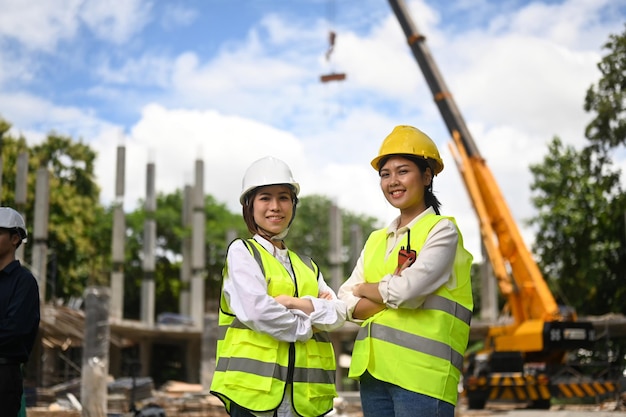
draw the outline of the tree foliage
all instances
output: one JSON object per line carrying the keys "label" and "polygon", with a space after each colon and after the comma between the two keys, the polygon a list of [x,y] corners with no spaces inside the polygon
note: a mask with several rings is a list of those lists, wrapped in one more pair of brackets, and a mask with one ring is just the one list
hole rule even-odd
{"label": "tree foliage", "polygon": [[570,146],[565,146],[559,138],[554,138],[542,163],[531,166],[534,179],[532,186],[534,203],[540,213],[530,221],[538,227],[534,250],[540,258],[540,266],[557,294],[561,295],[562,301],[575,306],[580,314],[602,314],[610,312],[626,312],[626,305],[622,302],[626,295],[624,284],[626,277],[626,197],[621,184],[621,172],[613,166],[612,158],[618,146],[626,145],[626,32],[620,35],[612,35],[604,47],[610,51],[598,64],[601,74],[601,79],[587,90],[584,109],[595,116],[584,131],[589,143],[580,152]]}
{"label": "tree foliage", "polygon": [[[535,242],[534,250],[541,260],[540,264],[559,301],[575,308],[581,314],[601,314],[609,312],[626,312],[623,301],[626,296],[626,288],[623,284],[626,277],[626,254],[624,250],[624,220],[623,195],[619,180],[619,172],[609,172],[602,159],[588,148],[579,152],[570,146],[565,146],[559,138],[553,138],[543,163],[531,166],[534,179],[532,186],[534,204],[540,211],[532,222],[537,228],[537,236],[541,237]],[[605,175],[594,175],[600,169]]]}
{"label": "tree foliage", "polygon": [[[286,241],[290,249],[310,257],[315,260],[323,274],[326,281],[330,284],[330,278],[331,264],[329,255],[331,247],[330,241],[331,213],[332,200],[325,196],[319,195],[303,196],[297,207],[297,214]],[[360,228],[362,235],[366,237],[374,230],[377,219],[367,216],[358,215],[347,211],[342,211],[342,260],[344,264],[344,278],[348,277],[351,272],[352,265],[348,264],[350,260],[348,256],[351,248],[355,244],[361,246],[363,242],[354,242],[350,240],[351,235],[350,231],[352,227]]]}
{"label": "tree foliage", "polygon": [[589,88],[585,97],[584,110],[595,114],[594,118],[586,128],[585,134],[596,150],[604,151],[617,146],[626,144],[626,29],[621,35],[609,35],[609,40],[603,47],[609,51],[602,59],[597,66],[601,74],[601,78],[596,85]]}
{"label": "tree foliage", "polygon": [[[56,267],[49,270],[46,293],[49,297],[81,295],[86,284],[103,282],[104,278],[102,272],[105,267],[110,250],[110,246],[105,250],[100,234],[107,224],[105,213],[99,202],[100,189],[95,181],[94,168],[96,153],[86,144],[52,133],[40,144],[29,147],[23,137],[15,138],[7,134],[11,126],[3,121],[0,130],[2,137],[2,158],[3,162],[2,183],[2,204],[15,207],[16,173],[18,155],[23,152],[28,153],[27,199],[25,207],[16,207],[25,214],[31,233],[34,215],[36,180],[36,171],[41,167],[47,169],[49,176],[49,198],[48,257],[51,265]],[[25,246],[25,259],[31,259],[32,244]]]}

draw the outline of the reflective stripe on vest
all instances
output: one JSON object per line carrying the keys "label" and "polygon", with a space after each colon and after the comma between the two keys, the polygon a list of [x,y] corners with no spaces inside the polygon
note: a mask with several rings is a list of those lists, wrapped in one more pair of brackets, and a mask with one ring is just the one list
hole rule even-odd
{"label": "reflective stripe on vest", "polygon": [[[278,365],[248,358],[236,357],[238,358],[221,358],[216,367],[216,371],[236,371],[249,373],[265,377],[270,377],[285,382],[287,381],[288,367]],[[329,370],[306,368],[294,368],[293,378],[293,382],[310,383],[325,383],[334,378],[335,371]]]}
{"label": "reflective stripe on vest", "polygon": [[[237,319],[235,318],[230,325],[224,325],[218,326],[218,335],[217,340],[223,340],[229,327],[243,329],[247,329],[247,327]],[[331,341],[328,332],[321,331],[313,333],[312,338],[313,339],[318,342],[323,342],[330,343]]]}

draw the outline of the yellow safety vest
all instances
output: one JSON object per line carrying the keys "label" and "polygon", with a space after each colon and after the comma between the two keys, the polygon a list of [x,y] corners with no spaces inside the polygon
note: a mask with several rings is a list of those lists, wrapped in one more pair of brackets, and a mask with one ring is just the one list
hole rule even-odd
{"label": "yellow safety vest", "polygon": [[[463,356],[468,343],[471,317],[473,306],[470,273],[472,255],[464,249],[460,231],[453,271],[456,276],[456,286],[452,289],[446,284],[427,297],[423,305],[416,309],[399,308],[395,309],[388,308],[367,319],[360,328],[353,349],[349,377],[358,379],[366,370],[377,379],[397,385],[411,391],[430,396],[457,405],[458,385],[463,363]],[[380,281],[384,275],[393,273],[397,266],[397,255],[401,245],[398,245],[385,261],[387,233],[385,228],[372,233],[366,243],[364,250],[364,273],[366,282],[374,283]],[[419,220],[411,229],[411,247],[419,253],[432,227],[444,217],[432,213]]]}
{"label": "yellow safety vest", "polygon": [[[229,413],[231,402],[254,412],[262,412],[274,410],[281,404],[287,384],[292,384],[292,406],[300,416],[322,416],[333,410],[333,398],[337,396],[335,381],[336,360],[328,332],[316,332],[308,341],[291,343],[280,341],[266,334],[255,332],[235,318],[222,292],[220,303],[216,366],[210,392],[221,399]],[[318,297],[318,266],[309,258],[301,257],[289,250],[289,256],[295,277],[295,282],[284,266],[256,241],[250,239],[244,242],[261,267],[268,284],[268,294],[273,297],[283,294],[299,297],[307,295]],[[225,277],[228,266],[223,269]]]}

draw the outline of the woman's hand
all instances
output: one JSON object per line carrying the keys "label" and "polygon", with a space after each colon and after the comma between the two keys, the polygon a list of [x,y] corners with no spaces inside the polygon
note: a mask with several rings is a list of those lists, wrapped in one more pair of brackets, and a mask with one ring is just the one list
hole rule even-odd
{"label": "woman's hand", "polygon": [[394,275],[398,276],[414,262],[414,259],[408,258],[407,258],[405,262],[401,265],[398,265],[398,266],[394,272]]}
{"label": "woman's hand", "polygon": [[325,300],[332,300],[333,298],[330,292],[326,291],[322,291],[318,293],[318,298]]}
{"label": "woman's hand", "polygon": [[378,283],[361,283],[355,285],[352,290],[354,296],[362,298],[366,298],[377,303],[382,303],[382,298],[378,289]]}
{"label": "woman's hand", "polygon": [[314,310],[313,304],[310,299],[293,297],[288,295],[279,295],[274,298],[278,303],[282,305],[288,309],[296,309],[300,310],[309,316]]}

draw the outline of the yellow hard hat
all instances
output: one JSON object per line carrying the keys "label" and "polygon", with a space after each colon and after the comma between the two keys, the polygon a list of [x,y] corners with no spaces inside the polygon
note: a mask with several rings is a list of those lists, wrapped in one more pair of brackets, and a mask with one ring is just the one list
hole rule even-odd
{"label": "yellow hard hat", "polygon": [[400,125],[395,127],[391,133],[385,138],[380,148],[378,156],[374,158],[371,162],[372,167],[378,172],[380,168],[379,164],[382,158],[391,155],[412,155],[426,159],[436,175],[443,170],[444,165],[436,145],[430,137],[418,129],[414,127],[406,125]]}

